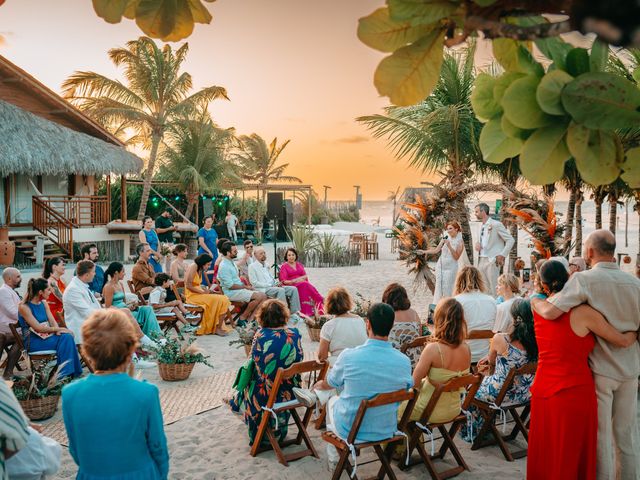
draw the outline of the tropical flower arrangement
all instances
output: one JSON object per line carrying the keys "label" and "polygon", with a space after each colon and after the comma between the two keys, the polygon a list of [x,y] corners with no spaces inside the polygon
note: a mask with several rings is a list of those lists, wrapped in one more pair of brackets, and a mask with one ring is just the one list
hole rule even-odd
{"label": "tropical flower arrangement", "polygon": [[30,420],[41,420],[49,418],[54,415],[58,405],[62,389],[67,384],[71,382],[71,377],[59,378],[58,373],[60,366],[46,362],[35,362],[30,375],[23,378],[16,378],[12,386],[13,393],[20,403],[25,413]]}
{"label": "tropical flower arrangement", "polygon": [[369,308],[373,305],[374,301],[370,299],[365,298],[363,295],[358,292],[356,292],[354,300],[354,306],[351,311],[355,314],[363,318],[367,316]]}
{"label": "tropical flower arrangement", "polygon": [[166,381],[174,381],[187,379],[190,375],[196,363],[202,363],[213,369],[213,365],[209,361],[210,356],[204,355],[203,350],[196,345],[196,340],[192,337],[188,339],[169,337],[167,338],[156,338],[157,347],[151,349],[156,355],[156,359],[158,363],[158,367],[161,378]]}
{"label": "tropical flower arrangement", "polygon": [[160,243],[159,245],[158,252],[161,256],[166,257],[171,255],[175,246],[174,244],[168,243],[164,242],[166,243]]}
{"label": "tropical flower arrangement", "polygon": [[241,346],[251,346],[256,333],[259,328],[259,326],[256,321],[251,321],[243,325],[238,325],[234,328],[238,335],[238,339],[233,340],[229,341],[229,345],[237,345],[237,349]]}

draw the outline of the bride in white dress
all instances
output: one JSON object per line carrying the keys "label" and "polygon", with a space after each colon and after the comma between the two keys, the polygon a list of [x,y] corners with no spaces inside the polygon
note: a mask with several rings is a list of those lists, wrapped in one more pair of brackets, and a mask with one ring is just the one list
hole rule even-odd
{"label": "bride in white dress", "polygon": [[422,253],[430,255],[441,253],[436,265],[435,270],[436,282],[434,294],[433,303],[437,304],[441,298],[452,296],[460,261],[465,251],[461,233],[461,227],[457,221],[449,221],[446,226],[446,230],[447,234],[439,244],[435,248],[427,250],[418,250],[418,253]]}

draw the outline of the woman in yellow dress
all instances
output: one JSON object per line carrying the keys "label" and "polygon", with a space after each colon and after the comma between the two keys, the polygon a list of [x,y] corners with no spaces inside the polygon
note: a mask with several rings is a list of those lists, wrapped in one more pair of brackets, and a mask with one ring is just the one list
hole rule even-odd
{"label": "woman in yellow dress", "polygon": [[224,321],[229,310],[230,304],[228,297],[210,292],[207,288],[202,286],[202,273],[207,271],[212,261],[212,257],[208,254],[201,254],[195,258],[194,263],[188,267],[185,277],[185,291],[186,301],[191,304],[195,304],[204,308],[203,318],[200,324],[200,328],[196,331],[196,335],[215,334],[221,336],[227,336],[227,330],[225,330]]}

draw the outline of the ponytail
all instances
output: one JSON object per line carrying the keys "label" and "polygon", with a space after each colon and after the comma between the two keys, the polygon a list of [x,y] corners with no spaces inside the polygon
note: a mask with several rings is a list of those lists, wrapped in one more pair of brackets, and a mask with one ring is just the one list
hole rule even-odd
{"label": "ponytail", "polygon": [[104,284],[103,284],[102,288],[105,288],[104,287],[109,280],[109,279],[113,278],[116,273],[123,271],[124,267],[122,263],[118,262],[111,262],[105,272]]}
{"label": "ponytail", "polygon": [[23,304],[27,304],[31,302],[40,292],[46,290],[49,286],[49,281],[43,278],[32,278],[28,281],[27,288],[27,293],[24,298],[22,302]]}

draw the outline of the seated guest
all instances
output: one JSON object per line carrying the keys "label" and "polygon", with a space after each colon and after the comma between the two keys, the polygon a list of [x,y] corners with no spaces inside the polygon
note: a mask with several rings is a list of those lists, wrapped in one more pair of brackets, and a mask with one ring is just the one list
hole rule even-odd
{"label": "seated guest", "polygon": [[185,261],[187,257],[188,253],[188,247],[184,244],[177,244],[173,250],[173,255],[177,258],[171,263],[170,274],[171,278],[176,285],[180,285],[184,284],[185,279],[186,269]]}
{"label": "seated guest", "polygon": [[93,313],[82,327],[83,339],[83,353],[96,371],[87,377],[64,387],[62,394],[63,401],[62,406],[64,422],[69,442],[69,452],[79,468],[78,478],[89,479],[134,479],[163,480],[167,478],[169,467],[169,458],[158,391],[156,385],[131,378],[127,373],[137,345],[137,334],[124,313],[118,309],[107,309]]}
{"label": "seated guest", "polygon": [[[406,289],[398,283],[392,283],[387,286],[382,296],[382,302],[391,306],[394,310],[395,316],[394,325],[389,335],[389,342],[399,351],[403,344],[408,343],[422,335],[422,326],[417,312],[411,308],[411,303],[408,297]],[[410,349],[405,354],[410,358],[413,369],[417,363],[420,355],[420,349]]]}
{"label": "seated guest", "polygon": [[[369,338],[363,345],[345,350],[341,353],[326,379],[316,383],[313,389],[320,390],[340,389],[340,395],[331,397],[327,404],[327,426],[341,438],[347,438],[362,400],[369,399],[381,393],[386,393],[409,388],[413,386],[410,363],[408,358],[393,348],[387,339],[394,322],[394,313],[391,306],[378,302],[370,307],[365,321]],[[392,437],[397,430],[397,405],[391,404],[369,410],[364,418],[355,442],[377,441]],[[330,469],[334,469],[338,459],[337,450],[331,445],[327,445]]]}
{"label": "seated guest", "polygon": [[153,252],[149,246],[149,244],[141,243],[136,246],[136,254],[138,255],[138,259],[132,270],[132,279],[135,291],[137,292],[146,287],[155,287],[155,277],[156,273],[153,267],[149,262],[149,260]]}
{"label": "seated guest", "polygon": [[63,312],[63,307],[62,298],[66,285],[62,278],[65,272],[65,261],[60,257],[55,257],[46,259],[43,270],[43,278],[47,280],[51,289],[51,295],[46,299],[53,317],[58,322],[57,314]]}
{"label": "seated guest", "polygon": [[221,245],[220,254],[224,257],[220,264],[217,277],[223,292],[231,301],[249,303],[240,317],[240,322],[249,321],[254,319],[254,313],[259,305],[268,298],[264,293],[255,290],[253,286],[244,284],[240,279],[238,269],[234,261],[237,256],[237,247],[232,241],[227,241]]}
{"label": "seated guest", "polygon": [[[465,266],[457,274],[454,292],[456,300],[463,306],[467,329],[467,333],[474,330],[490,330],[494,327],[497,309],[495,301],[491,296],[485,293],[486,291],[485,283],[482,275],[478,269],[472,266]],[[489,350],[489,341],[482,339],[480,340],[471,340],[467,342],[471,350],[471,362],[475,363],[479,360],[487,355]]]}
{"label": "seated guest", "polygon": [[337,287],[330,290],[325,300],[324,312],[335,317],[323,325],[320,332],[320,343],[318,351],[318,359],[322,362],[328,360],[332,366],[338,357],[345,349],[359,346],[367,342],[367,332],[364,320],[359,316],[350,312],[353,307],[353,302],[347,290],[341,287]]}
{"label": "seated guest", "polygon": [[[162,332],[152,306],[138,305],[137,299],[131,302],[127,300],[122,281],[125,277],[125,270],[123,265],[119,262],[112,262],[108,267],[105,274],[107,280],[104,286],[103,291],[104,304],[105,308],[113,307],[125,310],[127,314],[132,316],[136,321],[144,335],[151,337],[162,334]],[[141,343],[145,344],[146,340]]]}
{"label": "seated guest", "polygon": [[243,242],[244,252],[244,256],[235,264],[238,266],[240,277],[246,280],[249,280],[249,276],[248,271],[250,265],[256,261],[254,254],[254,243],[248,239]]}
{"label": "seated guest", "polygon": [[82,375],[82,369],[79,356],[73,338],[73,334],[69,329],[60,327],[53,318],[48,305],[45,299],[50,295],[51,291],[48,281],[42,278],[29,279],[25,297],[19,307],[19,322],[22,332],[23,342],[27,351],[32,352],[51,350],[56,350],[58,368],[58,376],[62,378],[67,376],[76,377]]}
{"label": "seated guest", "polygon": [[[443,298],[437,305],[434,314],[434,325],[433,342],[428,343],[423,350],[413,373],[414,385],[421,390],[410,418],[415,421],[419,420],[430,400],[437,386],[452,379],[469,374],[471,356],[470,347],[465,343],[466,331],[466,325],[463,307],[459,302],[452,298]],[[461,404],[461,391],[455,391],[442,394],[435,408],[428,421],[433,422],[448,422],[460,414]],[[398,419],[402,417],[406,403],[399,408]]]}
{"label": "seated guest", "polygon": [[185,296],[188,303],[200,306],[204,309],[202,316],[202,320],[198,329],[195,335],[213,334],[224,336],[227,334],[224,328],[224,323],[230,304],[228,297],[212,293],[208,288],[202,286],[202,279],[212,262],[212,258],[207,254],[201,254],[196,257],[193,264],[188,267],[185,276]]}
{"label": "seated guest", "polygon": [[254,255],[256,260],[248,267],[248,274],[250,283],[257,291],[265,293],[270,298],[276,298],[288,304],[292,315],[297,315],[300,311],[301,307],[297,288],[290,286],[285,286],[275,279],[272,274],[270,269],[266,264],[267,255],[264,247],[256,247]]}
{"label": "seated guest", "polygon": [[7,361],[3,375],[3,379],[9,379],[13,376],[13,371],[20,357],[21,352],[17,344],[9,326],[18,322],[18,311],[20,302],[20,298],[16,290],[20,287],[22,279],[20,271],[12,267],[8,267],[3,270],[2,275],[4,283],[0,288],[0,357],[4,351],[5,347],[11,345],[8,355]]}
{"label": "seated guest", "polygon": [[[102,308],[89,286],[95,278],[96,272],[96,266],[91,260],[82,260],[76,264],[76,275],[69,283],[63,295],[63,305],[67,327],[72,331],[76,344],[82,344],[81,326],[87,317],[95,310]],[[99,292],[103,291],[101,285]]]}
{"label": "seated guest", "polygon": [[162,273],[157,273],[155,280],[156,285],[149,295],[149,303],[157,313],[171,313],[175,314],[178,320],[183,326],[182,332],[188,333],[196,330],[188,322],[188,320],[194,320],[198,316],[191,315],[180,299],[168,300],[167,293],[171,288],[169,275]]}
{"label": "seated guest", "polygon": [[[479,370],[485,375],[475,397],[480,400],[491,404],[495,401],[511,369],[518,368],[537,360],[538,352],[537,344],[533,326],[533,316],[529,300],[517,299],[511,305],[511,310],[510,314],[514,320],[509,335],[502,333],[496,333],[492,340],[489,355],[478,363]],[[523,375],[516,377],[512,387],[507,392],[503,401],[504,405],[524,403],[530,399],[530,389],[534,379],[534,375]],[[482,427],[483,419],[476,407],[470,406],[471,422],[464,425],[461,431],[462,438],[467,442],[472,443]]]}
{"label": "seated guest", "polygon": [[293,248],[287,248],[285,255],[286,262],[281,265],[279,277],[283,285],[296,287],[298,291],[301,304],[301,309],[302,313],[309,316],[314,314],[316,308],[322,311],[323,297],[312,284],[308,281],[308,277],[302,264],[298,262],[298,252]]}
{"label": "seated guest", "polygon": [[578,256],[574,257],[569,261],[569,265],[570,275],[572,275],[575,273],[582,272],[586,270],[587,269],[586,262],[582,257]]}
{"label": "seated guest", "polygon": [[[252,445],[263,415],[271,415],[260,407],[267,404],[278,369],[282,368],[286,369],[295,363],[303,360],[303,353],[300,332],[295,328],[288,328],[289,310],[283,302],[275,299],[269,299],[262,303],[257,314],[257,319],[261,328],[256,332],[253,342],[251,356],[255,363],[253,377],[245,391],[239,393],[230,403],[232,410],[244,412],[244,420],[248,427],[249,440]],[[300,379],[298,375],[283,382],[277,394],[276,403],[285,402],[294,399],[292,389],[300,385]],[[289,411],[277,413],[278,420],[270,418],[270,426],[274,429],[277,423],[279,429],[274,432],[279,441],[284,440],[287,434],[287,426],[289,422]]]}
{"label": "seated guest", "polygon": [[95,264],[95,273],[92,281],[88,284],[91,291],[99,297],[101,294],[105,279],[104,278],[104,270],[97,262],[99,258],[99,253],[96,244],[86,244],[81,248],[80,252],[84,260],[89,260]]}
{"label": "seated guest", "polygon": [[505,273],[498,277],[496,290],[499,297],[503,299],[502,303],[497,305],[496,318],[493,327],[494,332],[510,333],[513,323],[513,318],[510,313],[512,304],[516,301],[520,292],[520,287],[518,278],[514,274]]}

